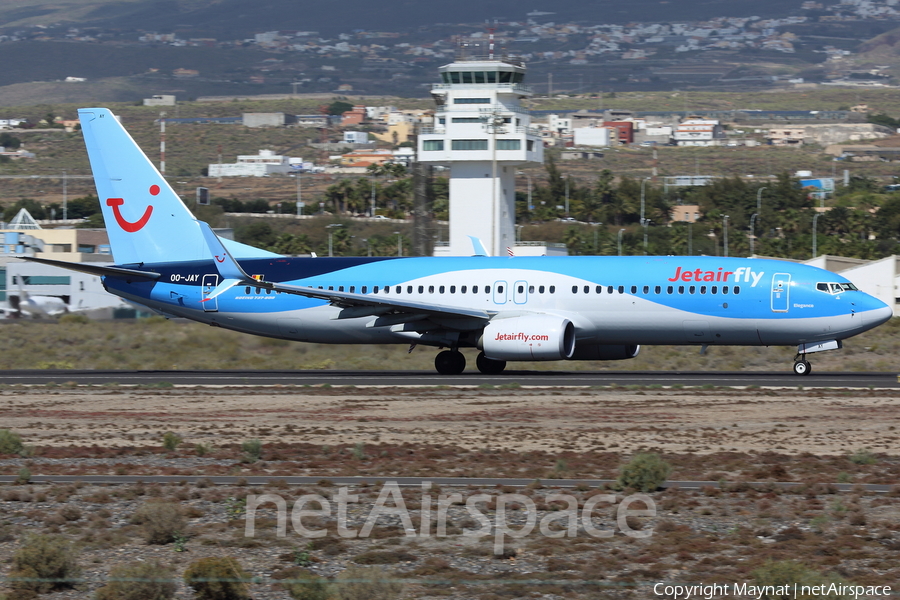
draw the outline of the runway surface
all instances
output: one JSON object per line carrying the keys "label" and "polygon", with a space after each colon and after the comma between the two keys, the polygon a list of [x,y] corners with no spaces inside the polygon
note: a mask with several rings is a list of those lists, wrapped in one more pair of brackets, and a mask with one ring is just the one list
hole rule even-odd
{"label": "runway surface", "polygon": [[507,371],[500,375],[483,375],[473,371],[451,377],[427,371],[346,371],[324,370],[284,371],[248,370],[196,371],[114,371],[46,370],[20,370],[0,371],[0,383],[10,385],[18,384],[37,385],[74,383],[82,385],[118,384],[123,385],[149,385],[169,383],[175,385],[246,386],[276,385],[435,386],[451,385],[472,386],[513,384],[554,387],[627,385],[704,386],[744,387],[749,386],[791,388],[803,387],[836,388],[900,388],[897,372],[828,372],[799,376],[792,373],[787,365],[784,372],[682,372],[610,371],[588,372],[540,371]]}
{"label": "runway surface", "polygon": [[[33,476],[30,481],[34,484],[49,483],[70,483],[81,482],[100,485],[118,485],[144,483],[177,484],[184,482],[195,484],[202,479],[216,485],[232,485],[263,486],[271,482],[283,482],[289,485],[306,486],[327,482],[332,485],[344,486],[375,485],[394,482],[401,487],[421,487],[424,482],[439,486],[462,486],[493,487],[497,486],[524,487],[535,483],[535,479],[497,478],[417,477],[327,477],[305,476],[271,477],[249,476],[154,476],[126,475],[122,476],[108,475],[49,475],[45,476]],[[545,487],[571,488],[582,486],[594,488],[615,483],[615,480],[586,479],[547,479],[540,482]],[[677,487],[686,490],[695,490],[708,487],[715,488],[726,487],[731,484],[714,481],[667,481],[661,488]],[[878,484],[857,484],[823,483],[837,491],[848,492],[857,486],[876,493],[887,493],[892,491],[893,486]],[[807,484],[794,482],[747,482],[753,486],[773,486],[786,489]],[[15,483],[17,476],[0,476],[0,484]]]}

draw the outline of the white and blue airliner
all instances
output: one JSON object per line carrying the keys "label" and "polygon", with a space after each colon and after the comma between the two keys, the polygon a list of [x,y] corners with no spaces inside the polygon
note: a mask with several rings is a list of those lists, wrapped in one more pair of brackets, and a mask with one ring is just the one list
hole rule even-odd
{"label": "white and blue airliner", "polygon": [[218,237],[206,223],[196,219],[111,112],[103,108],[79,109],[80,121],[116,266],[88,266],[41,259],[37,260],[102,276],[107,291],[169,315],[261,336],[316,343],[425,345],[445,349],[436,355],[435,368],[442,374],[461,374],[467,365],[460,348],[478,348],[477,368],[483,373],[499,374],[509,361],[633,359],[642,345],[752,346],[797,345],[794,373],[810,374],[809,353],[842,348],[842,341],[886,322],[893,315],[890,306],[859,290],[845,278],[818,268],[774,260],[683,256],[635,257],[447,257],[305,258],[286,257]]}

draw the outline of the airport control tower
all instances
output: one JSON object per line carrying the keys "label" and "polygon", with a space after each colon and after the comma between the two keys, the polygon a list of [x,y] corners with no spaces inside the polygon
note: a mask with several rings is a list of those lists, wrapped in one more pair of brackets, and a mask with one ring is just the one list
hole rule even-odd
{"label": "airport control tower", "polygon": [[434,127],[422,130],[417,141],[419,162],[450,167],[449,192],[449,210],[450,232],[449,246],[436,246],[435,255],[468,256],[474,252],[469,236],[478,237],[492,256],[506,255],[507,249],[515,247],[515,177],[517,168],[530,163],[543,164],[543,148],[540,133],[530,128],[530,114],[519,102],[532,94],[523,83],[526,68],[520,61],[490,58],[460,60],[439,68],[442,82],[434,85],[431,92],[437,105]]}

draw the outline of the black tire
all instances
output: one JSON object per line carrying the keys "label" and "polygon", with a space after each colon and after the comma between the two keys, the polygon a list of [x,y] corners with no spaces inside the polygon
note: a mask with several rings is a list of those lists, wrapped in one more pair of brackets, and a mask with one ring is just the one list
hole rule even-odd
{"label": "black tire", "polygon": [[812,369],[811,365],[808,361],[802,360],[804,361],[798,361],[794,363],[793,370],[796,375],[806,376],[809,375]]}
{"label": "black tire", "polygon": [[495,375],[503,372],[507,365],[506,361],[491,359],[485,356],[484,352],[480,352],[477,357],[476,362],[476,366],[481,373],[487,375]]}
{"label": "black tire", "polygon": [[456,375],[460,374],[465,370],[466,362],[465,356],[461,353],[457,351],[446,350],[439,353],[435,358],[435,368],[439,374],[446,375]]}

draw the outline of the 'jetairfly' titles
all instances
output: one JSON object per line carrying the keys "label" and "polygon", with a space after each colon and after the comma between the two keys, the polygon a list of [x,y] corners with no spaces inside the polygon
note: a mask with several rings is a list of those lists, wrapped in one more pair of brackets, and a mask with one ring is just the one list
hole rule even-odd
{"label": "'jetairfly' titles", "polygon": [[701,269],[691,271],[678,266],[673,277],[666,279],[672,282],[678,281],[691,282],[728,282],[730,276],[732,283],[750,283],[752,287],[756,287],[763,276],[765,272],[757,272],[748,267],[740,267],[733,271],[724,271],[722,267],[715,271],[705,271]]}

